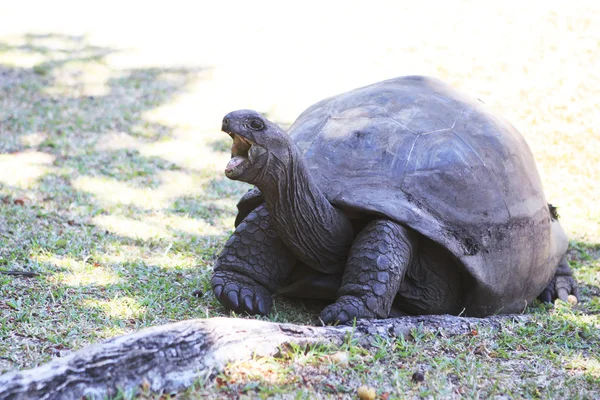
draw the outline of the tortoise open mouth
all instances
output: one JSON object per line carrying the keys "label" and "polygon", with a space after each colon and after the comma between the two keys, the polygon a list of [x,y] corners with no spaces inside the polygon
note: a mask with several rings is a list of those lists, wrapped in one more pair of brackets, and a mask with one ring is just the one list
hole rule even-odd
{"label": "tortoise open mouth", "polygon": [[233,144],[231,150],[231,158],[225,169],[226,176],[230,178],[236,178],[242,173],[249,161],[249,152],[253,144],[251,141],[237,134],[226,132],[233,140]]}

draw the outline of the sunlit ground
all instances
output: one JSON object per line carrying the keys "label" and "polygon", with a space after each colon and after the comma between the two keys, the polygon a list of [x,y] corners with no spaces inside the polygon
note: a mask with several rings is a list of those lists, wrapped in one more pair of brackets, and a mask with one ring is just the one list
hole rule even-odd
{"label": "sunlit ground", "polygon": [[[108,1],[97,3],[58,0],[0,3],[0,208],[0,269],[39,272],[40,277],[26,278],[0,275],[0,341],[0,371],[32,366],[92,341],[144,327],[189,318],[226,314],[214,300],[207,287],[213,260],[232,228],[236,202],[247,186],[225,180],[222,171],[229,157],[229,139],[219,131],[222,115],[237,108],[252,108],[287,126],[306,107],[327,96],[387,78],[411,74],[433,75],[480,99],[513,122],[525,136],[535,156],[549,202],[559,207],[562,222],[572,241],[570,260],[582,285],[583,301],[580,309],[560,316],[587,327],[598,326],[600,283],[600,39],[600,6],[593,2],[528,1],[330,2],[168,2]],[[598,376],[598,358],[580,351],[567,355],[569,376]],[[278,300],[274,320],[313,322],[314,309]],[[204,293],[197,298],[190,294],[198,288]]]}

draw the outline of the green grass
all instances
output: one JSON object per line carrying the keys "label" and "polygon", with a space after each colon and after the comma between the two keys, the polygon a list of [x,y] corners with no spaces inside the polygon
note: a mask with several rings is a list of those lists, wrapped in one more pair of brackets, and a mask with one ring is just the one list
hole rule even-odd
{"label": "green grass", "polygon": [[[421,398],[431,396],[435,398],[492,398],[496,396],[512,398],[593,398],[598,396],[600,385],[600,367],[596,349],[600,334],[594,320],[587,320],[584,313],[571,309],[566,305],[559,305],[555,310],[535,309],[529,322],[505,322],[501,331],[486,329],[459,336],[445,337],[415,329],[406,337],[385,340],[374,338],[373,348],[366,349],[359,346],[350,336],[341,347],[316,346],[307,348],[292,346],[274,359],[265,358],[233,363],[210,384],[195,388],[187,394],[204,398],[235,397],[242,394],[263,398],[279,395],[295,398],[336,397],[342,395],[354,397],[359,386],[371,387],[379,398]],[[422,380],[416,379],[416,374],[422,374]]]}
{"label": "green grass", "polygon": [[[35,279],[0,275],[0,370],[7,370],[34,366],[65,350],[144,327],[183,319],[224,314],[208,293],[211,262],[230,229],[236,199],[244,192],[244,187],[200,171],[191,171],[161,157],[141,154],[139,147],[166,141],[172,132],[171,127],[143,122],[142,113],[158,106],[186,88],[197,76],[196,71],[181,69],[114,70],[103,65],[101,56],[88,55],[111,53],[108,49],[94,48],[80,38],[55,36],[68,50],[45,48],[44,43],[49,38],[28,36],[29,45],[2,47],[6,51],[42,55],[44,61],[30,69],[1,65],[0,72],[9,77],[2,87],[1,98],[0,167],[0,269],[39,272]],[[108,76],[106,94],[99,96],[80,96],[89,69],[95,72],[101,68]],[[207,294],[200,298],[193,297],[192,292],[198,289]],[[188,187],[174,188],[179,182]]]}
{"label": "green grass", "polygon": [[[231,315],[214,300],[209,285],[212,263],[232,229],[236,202],[248,187],[225,179],[221,173],[230,145],[217,134],[193,133],[186,126],[167,123],[152,114],[188,92],[202,76],[202,70],[189,68],[119,68],[106,60],[115,50],[92,45],[84,37],[28,35],[0,43],[0,77],[0,271],[35,271],[36,277],[0,275],[0,372],[32,367],[90,343],[150,326],[186,319]],[[293,348],[274,359],[259,359],[231,365],[214,381],[200,382],[178,398],[259,397],[281,396],[290,398],[353,397],[361,384],[374,388],[380,398],[432,397],[591,398],[600,396],[600,360],[597,349],[600,338],[600,218],[592,201],[599,189],[590,185],[584,192],[571,192],[563,217],[567,222],[571,212],[576,222],[568,227],[573,240],[568,258],[581,285],[582,301],[577,306],[533,307],[533,319],[526,323],[505,322],[502,331],[484,331],[448,338],[417,331],[399,340],[380,340],[375,348],[365,350],[349,338],[342,348]],[[542,169],[566,165],[561,176],[564,187],[594,177],[599,167],[578,161],[597,158],[592,145],[587,151],[571,136],[564,138],[562,159],[552,152],[536,153]],[[300,304],[277,297],[274,312],[266,320],[315,324],[320,304]],[[549,146],[562,134],[559,130],[535,145],[534,149]],[[413,381],[415,371],[424,375],[422,383]],[[36,60],[32,66],[23,67],[22,59]],[[579,177],[572,183],[564,170]],[[160,398],[146,392],[141,397]]]}

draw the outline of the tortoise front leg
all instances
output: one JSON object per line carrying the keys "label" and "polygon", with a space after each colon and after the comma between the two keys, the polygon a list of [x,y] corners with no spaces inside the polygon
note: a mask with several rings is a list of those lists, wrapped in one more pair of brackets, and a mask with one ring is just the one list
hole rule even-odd
{"label": "tortoise front leg", "polygon": [[250,314],[268,314],[272,306],[272,295],[294,267],[296,261],[294,257],[279,238],[273,228],[267,208],[264,203],[248,214],[246,218],[240,223],[220,254],[215,265],[211,285],[216,298],[228,309],[238,312],[246,312]]}
{"label": "tortoise front leg", "polygon": [[373,220],[359,234],[352,245],[340,288],[337,301],[324,309],[321,314],[321,320],[325,323],[344,323],[356,318],[387,318],[403,277],[415,254],[417,241],[415,233],[394,222],[387,220]]}

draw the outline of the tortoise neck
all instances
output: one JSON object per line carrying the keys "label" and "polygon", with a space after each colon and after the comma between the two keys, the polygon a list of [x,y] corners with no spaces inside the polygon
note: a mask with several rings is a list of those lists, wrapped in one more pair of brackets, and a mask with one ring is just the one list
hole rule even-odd
{"label": "tortoise neck", "polygon": [[341,272],[344,268],[349,249],[353,239],[353,231],[349,219],[339,210],[333,207],[313,180],[296,145],[290,141],[288,157],[272,158],[264,184],[256,184],[263,194],[276,231],[287,246],[304,263],[322,272],[329,273]]}

